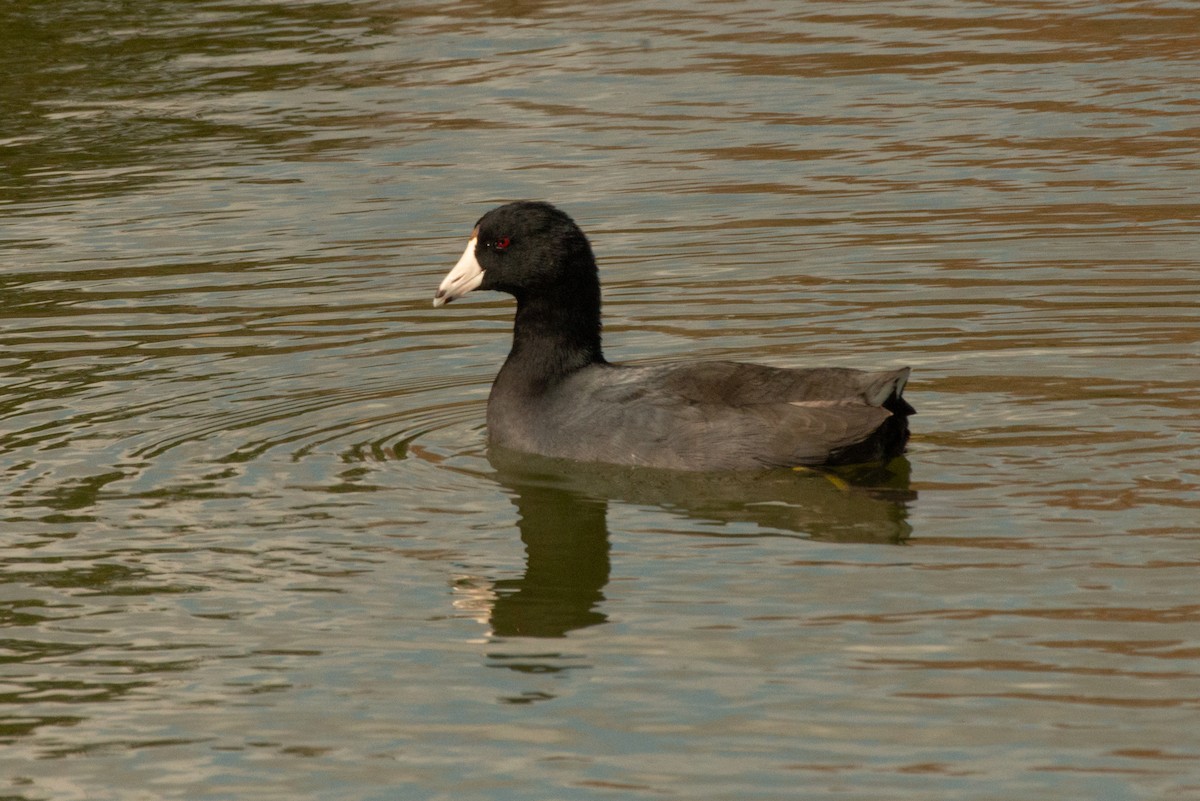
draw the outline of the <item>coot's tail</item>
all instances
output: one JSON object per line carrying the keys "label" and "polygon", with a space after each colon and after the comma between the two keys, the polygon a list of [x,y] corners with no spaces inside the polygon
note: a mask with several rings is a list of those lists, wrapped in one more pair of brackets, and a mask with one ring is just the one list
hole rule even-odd
{"label": "coot's tail", "polygon": [[903,453],[909,438],[908,417],[916,413],[915,409],[902,395],[909,373],[909,367],[879,375],[880,379],[876,384],[880,391],[876,397],[878,404],[892,413],[872,434],[862,441],[833,452],[826,463],[832,465],[855,464],[886,461]]}

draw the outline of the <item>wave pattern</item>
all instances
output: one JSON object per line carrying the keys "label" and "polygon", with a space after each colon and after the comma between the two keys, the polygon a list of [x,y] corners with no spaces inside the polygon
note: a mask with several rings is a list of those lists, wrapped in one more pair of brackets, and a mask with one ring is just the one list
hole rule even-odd
{"label": "wave pattern", "polygon": [[[1196,623],[1200,178],[1195,96],[1200,64],[1194,4],[937,0],[923,4],[805,2],[286,2],[27,0],[0,8],[0,151],[0,704],[12,799],[121,796],[200,799],[593,797],[794,798],[799,777],[807,798],[1185,798],[1200,786],[1193,728],[1200,691]],[[434,311],[430,298],[477,217],[496,202],[536,196],[562,204],[590,233],[604,276],[606,353],[615,360],[715,357],[788,364],[913,365],[914,434],[908,460],[876,474],[703,479],[504,462],[484,447],[485,395],[507,348],[511,303],[485,295]]]}

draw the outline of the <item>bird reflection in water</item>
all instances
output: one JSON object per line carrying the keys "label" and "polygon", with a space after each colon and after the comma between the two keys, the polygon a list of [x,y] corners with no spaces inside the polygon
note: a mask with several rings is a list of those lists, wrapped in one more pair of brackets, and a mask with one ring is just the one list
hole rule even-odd
{"label": "bird reflection in water", "polygon": [[492,448],[488,458],[496,472],[493,478],[511,494],[526,555],[526,566],[522,577],[493,581],[489,624],[494,637],[560,638],[575,630],[607,622],[602,606],[611,568],[606,514],[609,501],[661,507],[671,513],[719,524],[752,523],[763,529],[761,536],[783,536],[852,543],[902,544],[909,538],[908,507],[917,495],[909,489],[909,462],[901,456],[884,465],[861,465],[828,472],[779,470],[750,473],[701,473],[576,463]]}

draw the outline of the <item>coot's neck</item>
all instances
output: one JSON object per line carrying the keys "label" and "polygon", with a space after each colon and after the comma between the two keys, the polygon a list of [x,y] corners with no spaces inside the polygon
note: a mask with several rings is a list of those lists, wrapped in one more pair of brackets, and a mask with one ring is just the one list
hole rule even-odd
{"label": "coot's neck", "polygon": [[506,384],[522,394],[542,392],[569,375],[591,364],[605,363],[601,347],[600,300],[599,283],[584,281],[554,293],[517,293],[517,309],[515,317],[512,349],[496,381],[497,385]]}

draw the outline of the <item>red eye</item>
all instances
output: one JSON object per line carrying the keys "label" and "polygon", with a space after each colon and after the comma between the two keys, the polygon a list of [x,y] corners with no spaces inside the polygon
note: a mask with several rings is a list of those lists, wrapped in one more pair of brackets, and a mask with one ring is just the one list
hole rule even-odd
{"label": "red eye", "polygon": [[495,250],[500,251],[506,250],[511,245],[511,239],[505,235],[496,239],[494,243]]}

